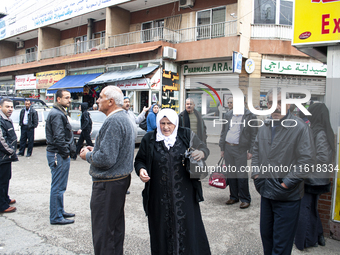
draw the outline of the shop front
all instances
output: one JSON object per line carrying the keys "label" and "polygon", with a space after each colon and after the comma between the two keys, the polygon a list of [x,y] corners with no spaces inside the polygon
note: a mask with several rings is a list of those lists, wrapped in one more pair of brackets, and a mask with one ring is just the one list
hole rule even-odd
{"label": "shop front", "polygon": [[[268,91],[272,88],[280,87],[291,88],[305,88],[311,92],[311,100],[314,102],[323,102],[326,90],[326,85],[327,65],[320,63],[310,63],[287,61],[280,61],[276,60],[262,59],[261,72],[261,107],[266,108],[267,104],[265,98]],[[302,94],[291,94],[290,97],[295,98],[306,97]]]}
{"label": "shop front", "polygon": [[[37,89],[36,82],[36,77],[33,75],[35,74],[28,74],[24,75],[20,75],[15,77],[15,92],[18,97],[33,98],[38,99],[41,97],[40,96]],[[15,104],[14,107],[16,106]]]}
{"label": "shop front", "polygon": [[234,72],[233,67],[233,61],[231,60],[222,60],[214,62],[208,62],[189,64],[182,65],[182,73],[184,76],[184,84],[185,94],[184,98],[192,98],[195,103],[195,109],[201,113],[207,129],[208,139],[213,139],[219,136],[221,131],[221,126],[214,126],[213,122],[216,119],[222,118],[223,113],[227,107],[227,101],[231,94],[227,86],[239,86],[239,74]]}
{"label": "shop front", "polygon": [[91,93],[95,93],[97,97],[100,92],[105,86],[109,85],[113,85],[119,87],[122,91],[124,95],[130,98],[131,109],[135,112],[141,112],[144,106],[147,107],[153,103],[160,103],[161,93],[161,70],[158,65],[153,66],[145,67],[126,70],[119,70],[105,73],[95,79],[90,81],[86,84],[88,88]]}
{"label": "shop front", "polygon": [[66,75],[66,70],[53,70],[55,71],[42,72],[36,73],[36,83],[38,91],[39,91],[40,99],[46,102],[47,103],[53,103],[54,101],[54,96],[53,94],[49,94],[47,93],[47,89],[49,88],[60,80],[64,78]]}
{"label": "shop front", "polygon": [[15,80],[14,80],[12,75],[8,75],[10,76],[4,76],[0,77],[0,96],[4,96],[5,95],[10,96],[15,95]]}
{"label": "shop front", "polygon": [[66,76],[47,89],[47,93],[50,94],[54,94],[56,93],[58,89],[64,89],[70,92],[71,94],[72,99],[71,108],[73,110],[78,110],[79,105],[82,101],[83,103],[83,98],[84,94],[87,95],[91,92],[86,88],[84,88],[84,87],[87,82],[92,80],[102,74],[100,73],[96,73],[92,74],[74,75]]}

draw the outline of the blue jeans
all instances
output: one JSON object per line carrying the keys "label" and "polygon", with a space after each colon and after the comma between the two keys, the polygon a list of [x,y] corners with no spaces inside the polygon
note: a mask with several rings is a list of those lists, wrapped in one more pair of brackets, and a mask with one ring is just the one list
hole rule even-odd
{"label": "blue jeans", "polygon": [[50,201],[50,222],[53,223],[58,222],[64,219],[63,215],[64,211],[63,195],[66,190],[68,179],[70,164],[70,157],[64,159],[57,153],[47,151],[47,158],[49,166],[51,170],[52,178],[51,186]]}

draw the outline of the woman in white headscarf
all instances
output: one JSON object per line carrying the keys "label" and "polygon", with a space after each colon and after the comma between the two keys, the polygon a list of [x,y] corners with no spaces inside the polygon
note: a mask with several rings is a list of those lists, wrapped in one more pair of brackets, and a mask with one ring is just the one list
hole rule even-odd
{"label": "woman in white headscarf", "polygon": [[[148,218],[150,238],[151,240],[151,253],[159,255],[164,254],[184,254],[201,255],[211,254],[209,245],[202,219],[199,204],[203,199],[201,183],[198,179],[191,179],[189,171],[190,166],[187,159],[183,162],[183,155],[189,146],[191,138],[191,130],[187,128],[178,127],[178,116],[174,110],[170,109],[163,109],[158,113],[156,121],[157,126],[156,130],[148,133],[144,136],[135,159],[135,169],[137,174],[146,185],[142,193],[144,210]],[[209,155],[209,151],[205,144],[195,135],[193,138],[193,146],[196,150],[192,154],[196,160],[206,159]]]}

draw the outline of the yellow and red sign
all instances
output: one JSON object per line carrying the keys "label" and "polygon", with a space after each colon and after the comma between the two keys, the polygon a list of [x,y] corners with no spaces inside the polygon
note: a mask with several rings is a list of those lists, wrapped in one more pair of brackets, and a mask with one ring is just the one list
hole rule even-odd
{"label": "yellow and red sign", "polygon": [[294,0],[294,27],[293,42],[292,44],[296,46],[300,45],[319,44],[334,44],[340,42],[340,0]]}
{"label": "yellow and red sign", "polygon": [[66,71],[64,70],[54,70],[56,71],[52,71],[36,73],[36,81],[37,89],[44,89],[48,88],[57,82],[61,79],[65,77],[66,73]]}

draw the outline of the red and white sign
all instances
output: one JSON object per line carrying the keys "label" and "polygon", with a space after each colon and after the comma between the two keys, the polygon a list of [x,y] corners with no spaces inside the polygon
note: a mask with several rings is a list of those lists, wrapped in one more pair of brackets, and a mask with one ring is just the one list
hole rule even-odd
{"label": "red and white sign", "polygon": [[21,90],[32,89],[36,89],[36,76],[35,78],[34,74],[27,74],[29,75],[24,75],[16,76],[15,79],[15,90]]}
{"label": "red and white sign", "polygon": [[161,86],[161,74],[160,67],[151,79],[150,84],[151,89],[154,90],[160,90]]}
{"label": "red and white sign", "polygon": [[119,81],[115,82],[115,85],[121,89],[122,90],[134,90],[138,89],[149,90],[150,80],[149,78],[145,78],[143,79],[135,79]]}

